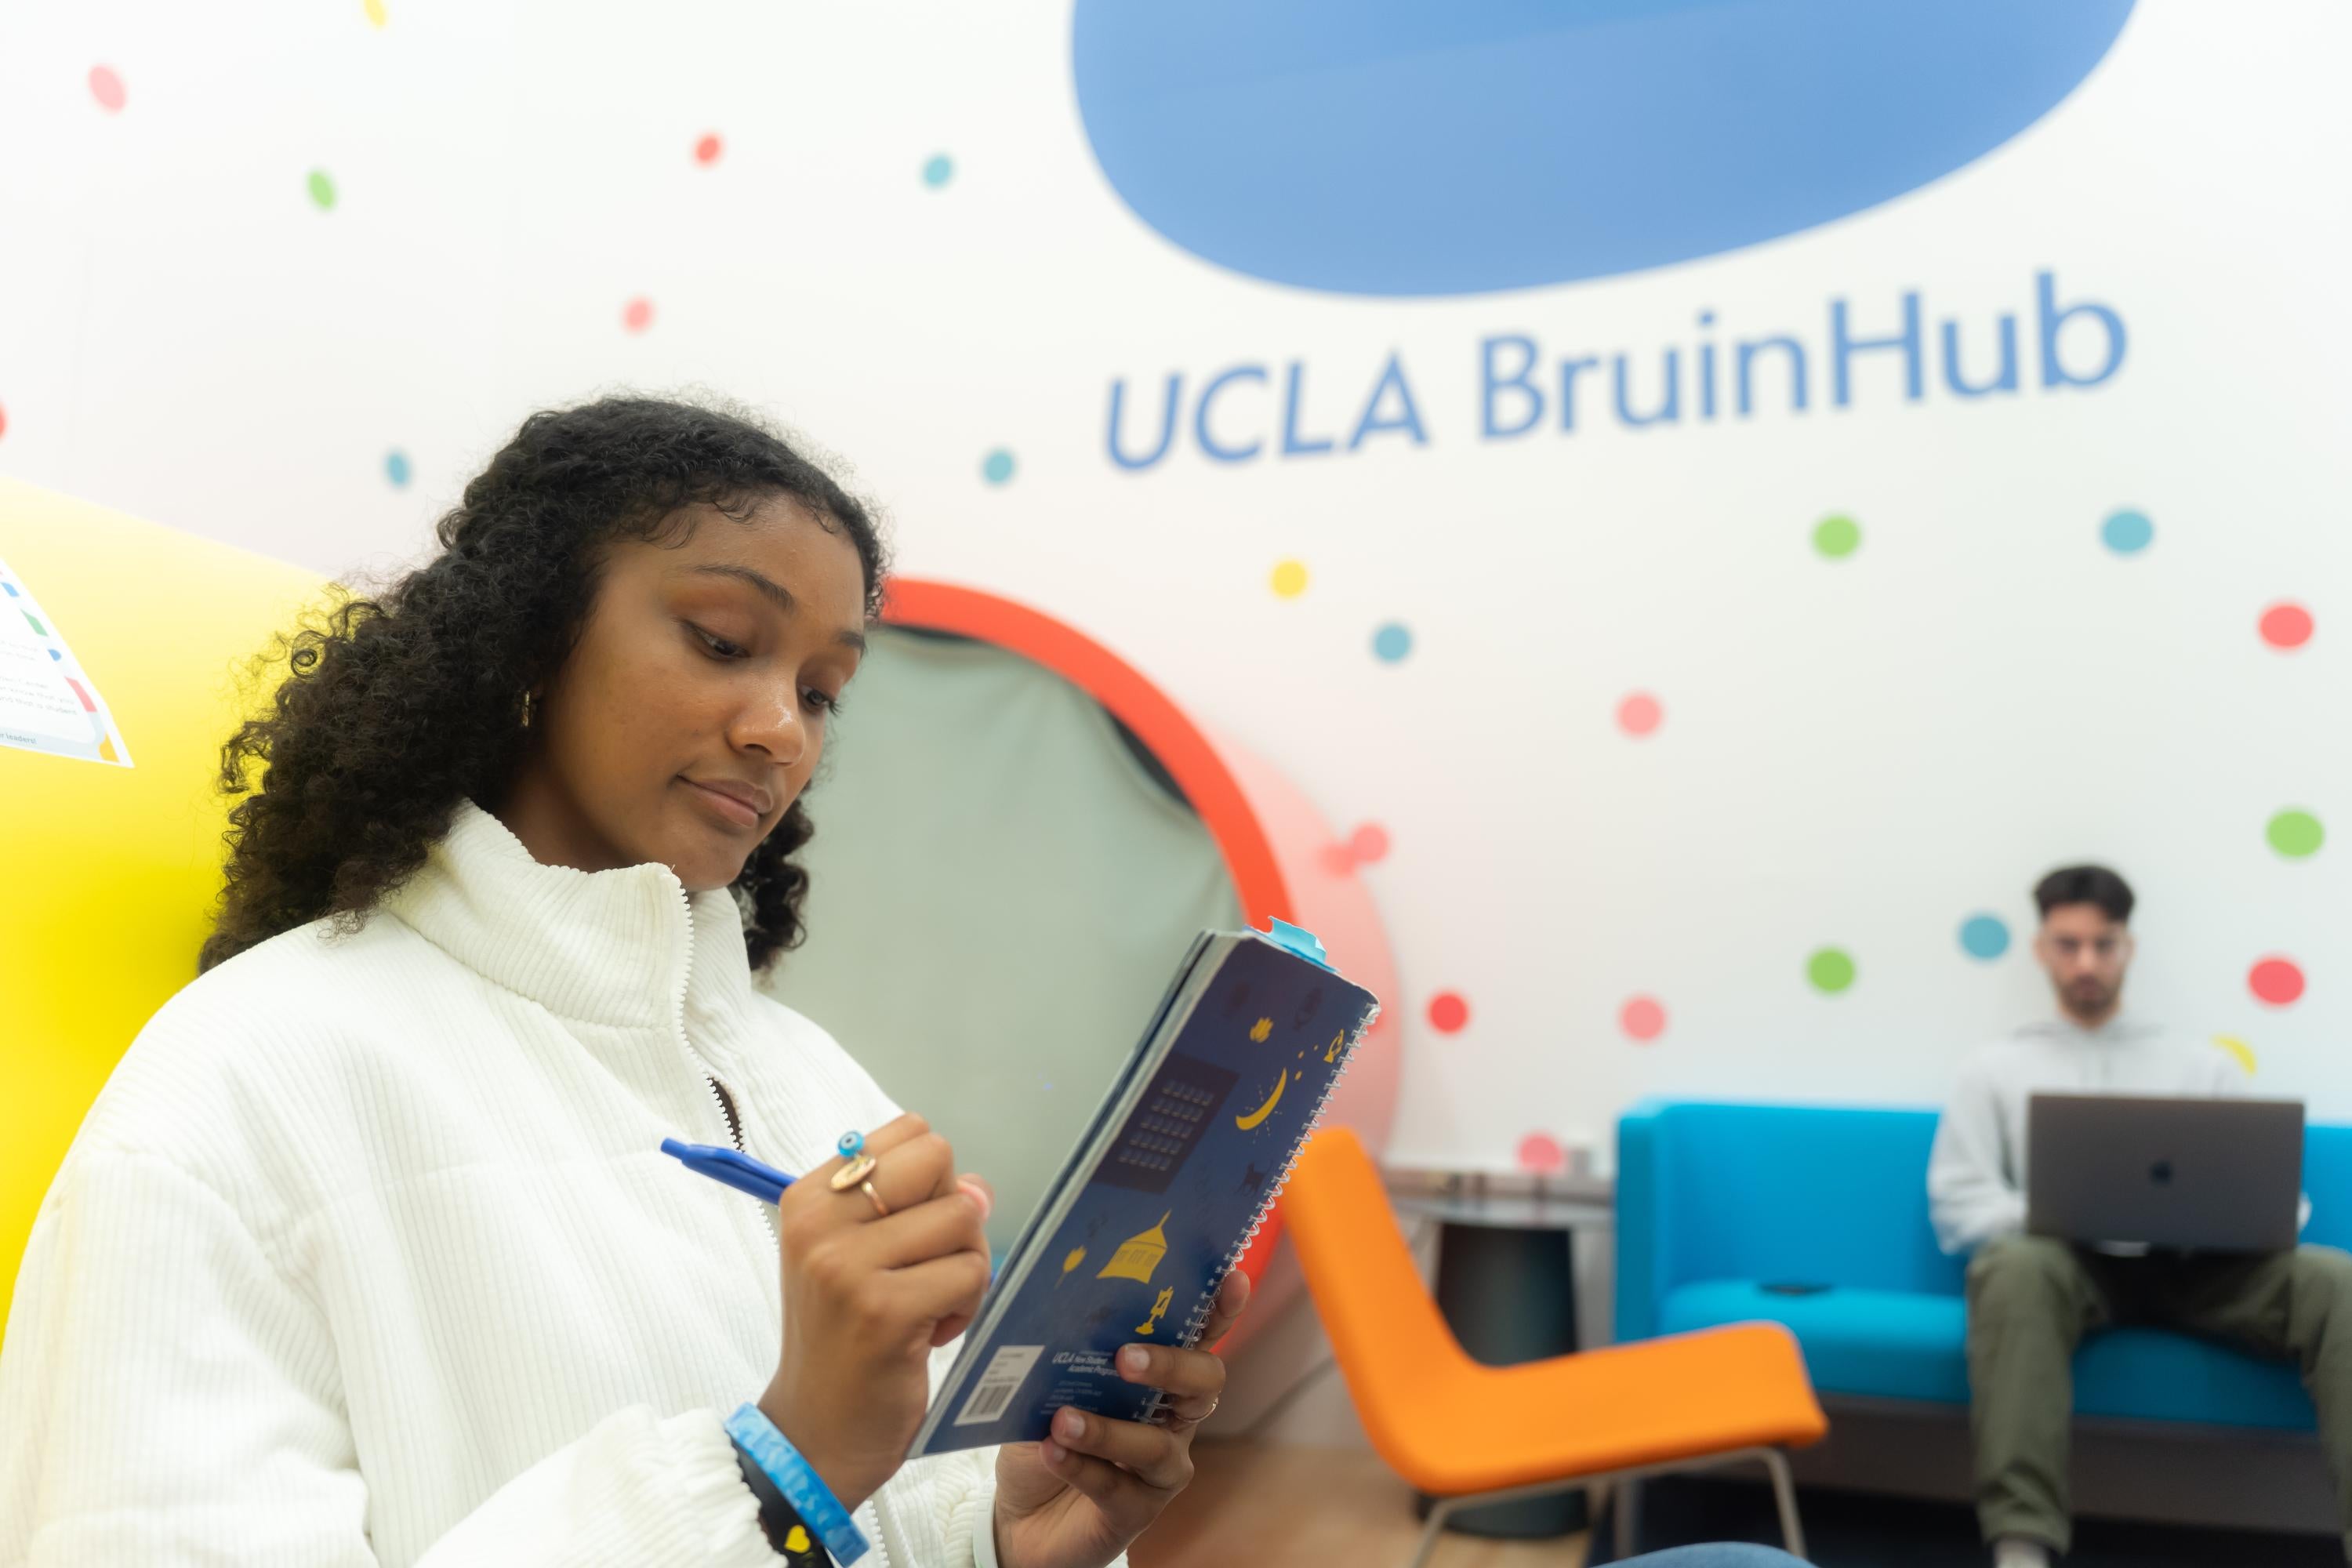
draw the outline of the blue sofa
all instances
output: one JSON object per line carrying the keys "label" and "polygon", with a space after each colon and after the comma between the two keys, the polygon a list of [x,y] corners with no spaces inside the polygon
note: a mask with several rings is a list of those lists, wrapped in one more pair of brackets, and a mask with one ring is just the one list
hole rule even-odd
{"label": "blue sofa", "polygon": [[[1626,1341],[1739,1321],[1774,1320],[1795,1332],[1821,1394],[1965,1405],[1963,1261],[1939,1253],[1927,1218],[1925,1177],[1936,1112],[1652,1100],[1638,1104],[1619,1122],[1615,1335]],[[2295,1431],[2314,1429],[2314,1414],[2294,1367],[2161,1331],[2121,1328],[2092,1338],[2075,1358],[2075,1410],[2081,1415]],[[2314,1125],[2307,1130],[2304,1184],[2314,1206],[2305,1241],[2352,1246],[2352,1127]],[[1790,1295],[1764,1289],[1771,1283],[1830,1286],[1817,1294]]]}

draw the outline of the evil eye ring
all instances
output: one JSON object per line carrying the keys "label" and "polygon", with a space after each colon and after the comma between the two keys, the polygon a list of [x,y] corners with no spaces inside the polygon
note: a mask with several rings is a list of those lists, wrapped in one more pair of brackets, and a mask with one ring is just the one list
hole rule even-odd
{"label": "evil eye ring", "polygon": [[853,1130],[841,1135],[836,1143],[837,1152],[844,1160],[855,1160],[864,1148],[866,1135],[862,1132]]}

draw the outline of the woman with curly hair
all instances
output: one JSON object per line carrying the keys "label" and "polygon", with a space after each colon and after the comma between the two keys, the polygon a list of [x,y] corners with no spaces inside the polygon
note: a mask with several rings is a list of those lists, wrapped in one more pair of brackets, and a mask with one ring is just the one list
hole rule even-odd
{"label": "woman with curly hair", "polygon": [[[752,984],[801,935],[807,787],[879,602],[886,553],[869,513],[818,465],[745,417],[671,402],[622,397],[531,416],[440,524],[434,560],[291,638],[274,701],[226,744],[221,777],[235,804],[224,901],[195,979],[143,1029],[89,1114],[37,1218],[0,1361],[0,1430],[18,1436],[0,1469],[0,1564],[664,1565],[845,1562],[1087,1568],[1112,1561],[1190,1479],[1189,1443],[1224,1378],[1208,1352],[1134,1346],[1120,1374],[1171,1391],[1175,1421],[1157,1427],[1062,1412],[1050,1440],[901,1463],[931,1385],[988,1284],[987,1186],[820,1029]],[[669,1134],[742,1148],[805,1178],[772,1211],[687,1173],[657,1151]],[[1221,1290],[1212,1343],[1247,1297],[1238,1276]],[[864,1179],[831,1183],[862,1131]]]}

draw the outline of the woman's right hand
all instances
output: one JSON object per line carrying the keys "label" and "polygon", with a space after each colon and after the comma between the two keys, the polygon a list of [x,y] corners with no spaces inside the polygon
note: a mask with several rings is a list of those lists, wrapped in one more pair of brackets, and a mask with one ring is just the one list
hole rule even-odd
{"label": "woman's right hand", "polygon": [[783,1311],[780,1363],[759,1405],[848,1509],[854,1509],[897,1471],[929,1403],[929,1354],[968,1325],[990,1281],[990,1257],[983,1226],[992,1199],[980,1178],[956,1175],[950,1146],[919,1116],[907,1113],[867,1136],[864,1151],[878,1162],[869,1179],[891,1214],[882,1217],[861,1187],[835,1193],[829,1180],[846,1163],[836,1157],[788,1187],[778,1206]]}

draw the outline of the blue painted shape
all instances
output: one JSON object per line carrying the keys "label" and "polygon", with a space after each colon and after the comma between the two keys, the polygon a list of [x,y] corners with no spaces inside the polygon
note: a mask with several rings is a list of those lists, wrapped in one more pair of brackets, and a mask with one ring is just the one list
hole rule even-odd
{"label": "blue painted shape", "polygon": [[2132,510],[2123,510],[2111,514],[2103,523],[2101,532],[2103,542],[2117,554],[2133,554],[2147,549],[2153,540],[2153,523],[2144,513]]}
{"label": "blue painted shape", "polygon": [[1001,485],[1009,481],[1014,471],[1014,458],[1008,450],[998,448],[988,454],[982,465],[982,474],[985,480],[992,485]]}
{"label": "blue painted shape", "polygon": [[1959,940],[1963,950],[1972,957],[1988,962],[2001,957],[2007,951],[2011,942],[2011,932],[2005,921],[1990,914],[1978,914],[1966,921],[1960,928]]}
{"label": "blue painted shape", "polygon": [[52,646],[48,650],[49,655],[53,660],[62,661],[62,651]]}
{"label": "blue painted shape", "polygon": [[404,452],[395,449],[387,453],[384,462],[386,479],[394,488],[405,488],[413,476],[412,462]]}
{"label": "blue painted shape", "polygon": [[947,154],[934,154],[922,167],[922,179],[927,185],[935,189],[944,186],[953,175],[953,162]]}
{"label": "blue painted shape", "polygon": [[1378,627],[1372,644],[1374,655],[1383,662],[1394,663],[1402,661],[1410,655],[1413,639],[1409,629],[1401,624],[1390,623]]}
{"label": "blue painted shape", "polygon": [[12,583],[0,582],[0,591],[5,591],[8,597],[14,598],[21,596],[16,586]]}
{"label": "blue painted shape", "polygon": [[1205,260],[1272,281],[1344,293],[1413,296],[1471,293],[1612,275],[1720,252],[1792,233],[1885,203],[1982,157],[2053,110],[2103,59],[2133,8],[2126,0],[1486,0],[1435,6],[1420,0],[1075,0],[1072,67],[1082,121],[1108,181],[1147,225]]}
{"label": "blue painted shape", "polygon": [[[1811,1379],[1822,1393],[1962,1405],[1967,1397],[1962,1262],[1937,1251],[1926,1212],[1926,1164],[1937,1121],[1936,1111],[1646,1100],[1620,1120],[1615,1331],[1622,1341],[1761,1319],[1783,1323],[1799,1338]],[[2075,1410],[2085,1415],[2310,1431],[2315,1415],[2293,1366],[2163,1331],[2123,1328],[2092,1337],[2074,1359]],[[2352,1126],[2314,1125],[2306,1129],[2304,1177],[2314,1207],[2305,1242],[2340,1247],[2352,1240]],[[1779,1282],[1828,1285],[1819,1293],[1789,1296],[1763,1289]]]}

